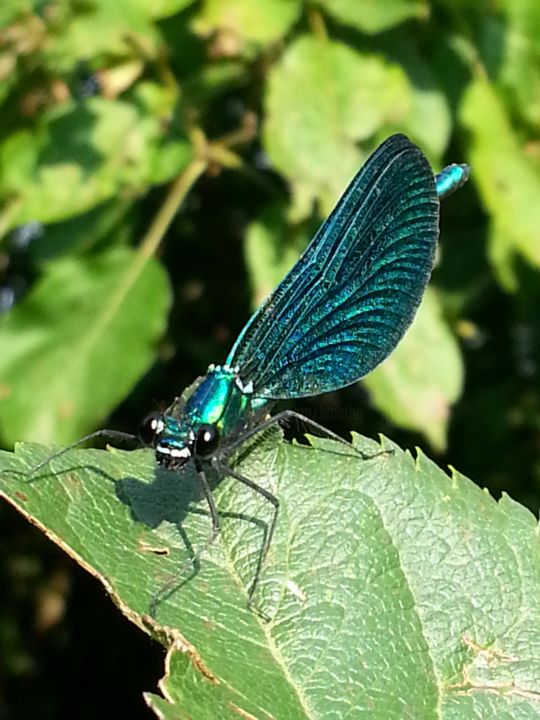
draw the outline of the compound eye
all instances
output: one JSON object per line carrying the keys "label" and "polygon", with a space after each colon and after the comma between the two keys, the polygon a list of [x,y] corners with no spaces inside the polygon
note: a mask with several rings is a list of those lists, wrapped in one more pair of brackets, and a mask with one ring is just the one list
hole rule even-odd
{"label": "compound eye", "polygon": [[206,458],[212,455],[218,446],[219,442],[219,432],[215,425],[209,424],[203,424],[197,431],[195,442],[195,455],[204,458]]}
{"label": "compound eye", "polygon": [[150,446],[154,445],[157,438],[162,432],[164,428],[164,421],[162,413],[154,412],[147,415],[140,424],[139,429],[139,436],[143,444]]}

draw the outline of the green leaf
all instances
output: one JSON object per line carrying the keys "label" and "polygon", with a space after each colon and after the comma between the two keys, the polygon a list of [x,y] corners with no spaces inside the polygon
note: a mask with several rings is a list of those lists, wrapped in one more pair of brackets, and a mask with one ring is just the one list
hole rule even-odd
{"label": "green leaf", "polygon": [[162,43],[159,27],[155,24],[154,19],[174,12],[175,6],[181,9],[190,4],[189,0],[158,0],[154,3],[149,3],[142,0],[117,0],[110,2],[99,1],[82,4],[67,2],[59,3],[55,13],[50,40],[46,47],[47,61],[57,69],[67,70],[75,62],[105,55],[119,57],[133,56],[135,48],[143,48],[146,57],[156,57]]}
{"label": "green leaf", "polygon": [[94,97],[79,105],[67,104],[43,114],[34,130],[21,130],[9,136],[0,147],[0,191],[6,196],[17,197],[18,209],[6,223],[8,228],[30,221],[56,222],[88,210],[128,188],[133,192],[140,192],[148,182],[161,181],[181,172],[189,161],[190,148],[182,138],[174,142],[167,142],[163,135],[160,117],[122,100],[111,101],[100,97]]}
{"label": "green leaf", "polygon": [[245,237],[245,254],[246,264],[249,270],[251,288],[254,308],[260,304],[283,278],[298,259],[309,240],[304,227],[291,227],[286,222],[284,206],[277,204],[268,208],[261,214],[260,218],[248,227]]}
{"label": "green leaf", "polygon": [[427,19],[429,13],[429,6],[424,0],[387,0],[383,3],[372,0],[368,2],[358,2],[358,0],[318,0],[319,4],[338,21],[351,25],[366,33],[374,34],[390,28],[401,23],[405,20],[415,17]]}
{"label": "green leaf", "polygon": [[106,241],[111,245],[131,242],[133,235],[132,228],[129,222],[129,213],[133,206],[133,201],[116,198],[100,205],[88,212],[77,215],[62,222],[50,224],[34,235],[28,246],[28,252],[36,262],[52,259],[66,253],[74,254],[87,252],[101,242]]}
{"label": "green leaf", "polygon": [[302,9],[302,4],[297,0],[246,0],[229,0],[225,3],[220,0],[204,0],[200,13],[194,22],[194,29],[202,35],[208,35],[220,31],[229,33],[240,42],[249,41],[262,45],[274,42],[284,36],[299,17]]}
{"label": "green leaf", "polygon": [[4,28],[21,17],[32,12],[34,3],[29,0],[3,0],[0,6],[0,27]]}
{"label": "green leaf", "polygon": [[169,16],[180,12],[189,6],[194,4],[195,0],[156,0],[156,2],[150,3],[146,2],[146,0],[138,0],[140,6],[147,12],[151,13],[154,18],[160,18]]}
{"label": "green leaf", "polygon": [[270,73],[266,98],[267,113],[264,128],[264,139],[267,152],[272,162],[291,182],[297,216],[307,216],[315,199],[321,201],[323,212],[329,211],[347,183],[361,164],[362,156],[357,147],[358,141],[369,139],[388,119],[397,124],[409,112],[411,99],[409,83],[402,69],[375,55],[363,54],[339,42],[304,36],[293,42]]}
{"label": "green leaf", "polygon": [[0,319],[0,430],[5,441],[11,443],[23,438],[51,440],[58,439],[66,443],[77,439],[95,427],[127,394],[154,361],[156,344],[165,329],[170,297],[167,278],[160,264],[153,259],[148,261],[128,249],[118,247],[94,258],[66,258],[50,264],[31,292],[9,313]]}
{"label": "green leaf", "polygon": [[374,405],[395,423],[406,428],[422,432],[436,449],[441,450],[445,447],[450,407],[460,396],[463,383],[463,363],[458,344],[443,318],[437,295],[432,288],[427,288],[415,320],[392,355],[362,381],[370,389]]}
{"label": "green leaf", "polygon": [[540,225],[540,167],[526,155],[526,147],[521,143],[508,118],[504,108],[491,85],[486,80],[476,80],[469,87],[464,98],[461,114],[464,123],[471,135],[469,161],[473,169],[472,177],[480,192],[483,202],[490,214],[492,242],[490,250],[491,259],[500,281],[509,289],[515,289],[516,282],[513,271],[513,264],[516,253],[522,256],[533,266],[540,267],[540,244],[538,240],[538,229]]}
{"label": "green leaf", "polygon": [[391,36],[384,40],[387,57],[404,69],[410,81],[410,107],[407,116],[399,119],[393,130],[407,133],[421,147],[423,152],[433,161],[437,161],[447,148],[452,128],[452,119],[448,100],[433,69],[431,59],[428,62],[412,38],[406,37],[395,38]]}
{"label": "green leaf", "polygon": [[[505,0],[500,4],[504,19],[498,17],[499,23],[490,38],[496,53],[495,64],[498,82],[513,100],[526,121],[536,127],[540,122],[540,5],[534,0]],[[504,48],[504,52],[500,52],[501,44]],[[486,23],[488,30],[490,25]]]}
{"label": "green leaf", "polygon": [[235,468],[277,495],[281,504],[279,522],[257,594],[258,610],[269,617],[268,623],[246,605],[246,587],[252,579],[270,509],[269,503],[238,482],[223,479],[214,493],[221,511],[222,535],[201,559],[195,573],[185,569],[176,580],[177,587],[157,604],[157,623],[146,616],[152,597],[189,557],[188,547],[198,550],[209,535],[209,518],[191,467],[179,476],[155,468],[151,452],[71,451],[29,476],[27,471],[51,451],[38,446],[19,446],[16,454],[0,454],[0,492],[8,501],[104,583],[117,605],[131,620],[170,648],[163,688],[167,699],[146,696],[161,717],[232,718],[239,717],[310,718],[351,717],[377,720],[433,718],[490,720],[508,717],[517,720],[539,717],[540,667],[540,543],[537,522],[531,513],[505,496],[498,502],[455,471],[450,478],[423,456],[416,461],[396,447],[385,453],[372,441],[357,438],[357,447],[373,457],[365,461],[340,444],[319,440],[316,449],[277,441],[276,432],[248,452]]}

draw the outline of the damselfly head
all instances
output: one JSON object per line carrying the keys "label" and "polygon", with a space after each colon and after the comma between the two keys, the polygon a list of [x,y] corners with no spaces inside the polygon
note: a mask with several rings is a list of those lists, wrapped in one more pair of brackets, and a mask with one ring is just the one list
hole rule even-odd
{"label": "damselfly head", "polygon": [[161,465],[174,470],[184,464],[191,456],[191,450],[188,443],[187,445],[183,438],[174,433],[167,432],[167,416],[162,413],[153,412],[144,417],[139,427],[139,438],[145,446],[155,448],[156,458]]}
{"label": "damselfly head", "polygon": [[139,427],[139,436],[143,444],[154,449],[158,463],[169,469],[178,469],[188,461],[193,455],[196,436],[184,422],[166,413],[152,412],[145,417]]}
{"label": "damselfly head", "polygon": [[181,468],[191,457],[201,460],[207,460],[213,456],[219,445],[220,436],[218,429],[214,424],[206,423],[201,424],[187,432],[169,432],[174,429],[169,426],[175,423],[174,418],[170,424],[166,416],[164,428],[160,437],[156,439],[154,445],[158,462],[164,467],[174,470]]}

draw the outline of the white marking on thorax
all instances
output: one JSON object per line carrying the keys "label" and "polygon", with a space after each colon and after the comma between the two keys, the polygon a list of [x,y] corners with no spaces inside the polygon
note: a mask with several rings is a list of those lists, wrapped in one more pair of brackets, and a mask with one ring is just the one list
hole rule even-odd
{"label": "white marking on thorax", "polygon": [[252,394],[253,392],[253,385],[252,381],[247,382],[249,383],[244,384],[239,376],[236,376],[235,381],[235,383],[238,388],[242,393],[247,394]]}

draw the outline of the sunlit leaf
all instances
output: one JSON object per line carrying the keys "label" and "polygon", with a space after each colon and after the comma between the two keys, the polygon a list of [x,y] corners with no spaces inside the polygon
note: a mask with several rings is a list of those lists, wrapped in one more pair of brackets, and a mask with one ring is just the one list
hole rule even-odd
{"label": "sunlit leaf", "polygon": [[370,391],[373,403],[396,424],[406,428],[422,432],[436,449],[444,449],[451,405],[457,400],[461,392],[463,381],[463,364],[458,345],[442,316],[436,293],[428,287],[414,322],[394,352],[363,381]]}
{"label": "sunlit leaf", "polygon": [[89,210],[118,193],[120,189],[130,189],[134,192],[140,191],[148,182],[161,181],[181,172],[189,160],[190,150],[184,138],[167,140],[158,116],[145,112],[134,104],[118,100],[110,101],[100,97],[94,97],[81,104],[63,106],[43,115],[34,130],[22,130],[9,136],[0,147],[0,189],[6,197],[16,200],[17,212],[11,214],[6,224],[8,228],[30,221],[55,222]]}
{"label": "sunlit leaf", "polygon": [[201,11],[194,24],[195,29],[200,33],[206,35],[217,32],[230,33],[232,43],[236,38],[238,51],[242,50],[242,44],[247,41],[263,44],[275,41],[283,37],[298,18],[302,10],[302,3],[298,0],[246,0],[229,0],[225,3],[220,0],[204,0]]}
{"label": "sunlit leaf", "polygon": [[137,55],[137,48],[143,49],[146,56],[156,56],[162,41],[158,26],[154,23],[154,18],[174,12],[175,5],[179,9],[190,4],[188,0],[158,0],[154,4],[137,0],[117,0],[110,2],[100,0],[86,4],[68,3],[58,3],[54,17],[56,31],[52,36],[47,48],[48,61],[56,67],[67,67],[77,60],[84,60],[104,54],[120,57]]}
{"label": "sunlit leaf", "polygon": [[534,0],[505,0],[501,4],[503,15],[497,26],[498,37],[492,38],[492,43],[498,53],[497,80],[513,100],[526,120],[538,127],[540,120],[540,5]]}
{"label": "sunlit leaf", "polygon": [[321,201],[323,213],[329,211],[361,163],[362,155],[357,146],[358,141],[368,139],[387,121],[397,122],[409,113],[411,98],[409,83],[401,68],[374,54],[363,54],[342,43],[305,36],[293,42],[270,74],[267,91],[264,137],[267,152],[272,162],[291,182],[298,215],[307,216],[315,199]]}
{"label": "sunlit leaf", "polygon": [[402,67],[410,81],[410,107],[406,117],[399,117],[394,127],[395,132],[405,132],[417,143],[435,165],[447,148],[452,127],[452,119],[448,100],[438,77],[434,71],[431,63],[424,57],[419,48],[409,37],[402,37],[398,40],[391,38],[385,42],[385,48],[390,58]]}
{"label": "sunlit leaf", "polygon": [[92,430],[126,395],[154,361],[156,345],[165,328],[170,297],[167,279],[159,263],[152,259],[143,264],[135,253],[125,248],[117,248],[95,258],[67,258],[51,263],[28,296],[0,321],[0,430],[4,441],[10,444],[22,438],[71,442]]}
{"label": "sunlit leaf", "polygon": [[245,241],[245,256],[250,275],[250,279],[254,308],[258,306],[282,279],[295,263],[303,250],[307,245],[309,238],[302,227],[294,229],[286,223],[285,208],[277,205],[270,208],[256,221],[251,224],[247,231]]}
{"label": "sunlit leaf", "polygon": [[[505,496],[497,502],[456,471],[450,478],[422,455],[416,461],[395,446],[390,454],[372,441],[357,438],[358,448],[373,457],[365,460],[339,444],[317,440],[318,449],[277,442],[275,434],[245,456],[238,469],[280,497],[281,509],[277,530],[256,597],[257,610],[248,609],[246,589],[252,579],[271,505],[233,479],[222,479],[215,492],[224,531],[193,571],[181,566],[208,538],[209,519],[194,472],[188,468],[179,476],[156,469],[151,452],[72,451],[29,477],[26,472],[50,451],[34,445],[0,455],[0,493],[104,584],[126,616],[170,649],[163,686],[165,697],[146,696],[161,717],[208,719],[241,717],[303,719],[338,717],[407,720],[436,717],[452,720],[532,719],[540,716],[537,699],[540,688],[540,545],[537,521],[530,512]],[[155,623],[147,615],[151,599],[171,574],[181,572],[173,589],[157,603]]]}
{"label": "sunlit leaf", "polygon": [[504,108],[491,85],[486,80],[475,80],[468,89],[463,102],[461,117],[471,135],[471,140],[468,159],[473,169],[473,178],[480,192],[484,204],[490,215],[494,240],[491,257],[500,280],[508,287],[515,287],[512,269],[512,258],[517,252],[536,267],[540,267],[540,244],[538,240],[538,229],[540,225],[540,167],[526,155],[526,148],[512,127]]}
{"label": "sunlit leaf", "polygon": [[429,11],[429,5],[423,0],[387,0],[381,3],[375,0],[360,2],[356,0],[318,0],[318,3],[339,21],[353,26],[367,33],[378,33],[411,18],[427,18]]}

